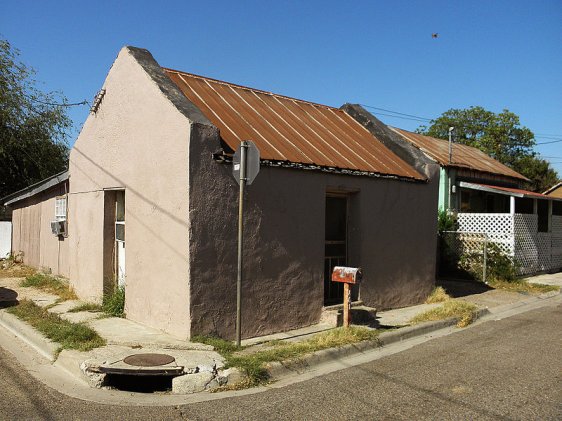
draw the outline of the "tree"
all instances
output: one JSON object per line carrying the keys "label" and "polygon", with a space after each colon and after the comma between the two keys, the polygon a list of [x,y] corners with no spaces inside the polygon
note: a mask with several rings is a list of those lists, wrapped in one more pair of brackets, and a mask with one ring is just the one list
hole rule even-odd
{"label": "tree", "polygon": [[68,161],[68,150],[67,137],[71,122],[66,112],[66,98],[59,93],[44,93],[37,89],[33,70],[17,60],[20,53],[11,46],[8,41],[0,39],[0,198],[66,169]]}
{"label": "tree", "polygon": [[528,187],[532,191],[541,193],[559,182],[557,172],[551,167],[549,162],[534,156],[526,156],[516,161],[513,167],[513,169],[531,180]]}
{"label": "tree", "polygon": [[499,113],[495,113],[478,106],[465,109],[450,109],[431,122],[431,126],[420,126],[416,131],[423,134],[442,139],[448,139],[448,131],[450,127],[454,127],[454,142],[475,147],[497,160],[525,176],[531,180],[529,188],[535,191],[540,191],[545,184],[557,179],[557,174],[547,161],[539,159],[533,149],[535,142],[533,132],[526,127],[520,125],[520,120],[518,116],[506,109]]}

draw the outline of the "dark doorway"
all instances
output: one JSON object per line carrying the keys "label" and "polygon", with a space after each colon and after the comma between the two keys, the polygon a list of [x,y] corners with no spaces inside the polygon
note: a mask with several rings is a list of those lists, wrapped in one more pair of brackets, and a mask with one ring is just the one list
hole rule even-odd
{"label": "dark doorway", "polygon": [[345,266],[347,263],[347,226],[348,204],[347,196],[326,196],[326,203],[325,230],[325,250],[324,273],[324,305],[331,305],[343,303],[343,284],[339,283],[331,282],[331,275],[332,271],[335,266]]}

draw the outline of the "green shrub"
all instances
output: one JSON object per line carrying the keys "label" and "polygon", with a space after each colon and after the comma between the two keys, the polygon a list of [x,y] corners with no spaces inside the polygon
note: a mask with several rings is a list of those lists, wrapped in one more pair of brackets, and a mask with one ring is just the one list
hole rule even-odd
{"label": "green shrub", "polygon": [[125,291],[124,287],[117,287],[112,293],[104,296],[102,306],[103,311],[110,316],[117,317],[125,317],[124,309],[125,301]]}
{"label": "green shrub", "polygon": [[438,232],[441,233],[445,231],[455,231],[457,227],[457,220],[456,215],[444,209],[440,208],[438,211]]}
{"label": "green shrub", "polygon": [[[487,243],[486,260],[486,281],[497,281],[512,282],[516,280],[519,266],[512,257],[507,254],[494,242]],[[464,253],[460,258],[459,266],[472,275],[474,279],[483,280],[484,269],[483,264],[484,259],[483,252]]]}

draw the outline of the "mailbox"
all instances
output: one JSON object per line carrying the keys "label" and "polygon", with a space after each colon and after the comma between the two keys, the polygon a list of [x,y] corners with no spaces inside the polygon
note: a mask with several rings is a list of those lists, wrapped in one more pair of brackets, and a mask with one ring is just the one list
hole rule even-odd
{"label": "mailbox", "polygon": [[336,266],[333,270],[331,278],[332,282],[340,282],[350,284],[356,284],[360,282],[362,278],[362,273],[361,268],[357,268],[340,266]]}

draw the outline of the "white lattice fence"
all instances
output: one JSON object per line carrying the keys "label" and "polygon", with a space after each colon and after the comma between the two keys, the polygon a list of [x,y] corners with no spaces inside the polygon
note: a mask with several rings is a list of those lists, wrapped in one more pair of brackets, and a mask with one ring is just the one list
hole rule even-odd
{"label": "white lattice fence", "polygon": [[562,216],[552,216],[552,222],[551,245],[551,263],[552,269],[557,269],[562,268]]}
{"label": "white lattice fence", "polygon": [[487,237],[487,241],[492,242],[499,246],[502,251],[511,256],[514,256],[513,233],[514,227],[513,216],[509,214],[493,214],[471,213],[460,213],[457,215],[458,231],[465,233],[485,233]]}
{"label": "white lattice fence", "polygon": [[538,233],[538,216],[534,214],[495,214],[473,213],[459,213],[457,217],[459,237],[455,240],[466,243],[463,247],[469,250],[475,247],[479,247],[468,234],[472,234],[477,237],[482,234],[487,235],[487,241],[498,245],[502,251],[513,257],[519,266],[519,273],[523,275],[532,274],[538,272],[562,268],[562,216],[552,216],[551,233]]}
{"label": "white lattice fence", "polygon": [[477,213],[458,213],[457,217],[458,227],[458,231],[467,232],[493,234],[512,234],[514,229],[513,222],[513,216],[510,214],[497,213],[493,214]]}
{"label": "white lattice fence", "polygon": [[527,214],[515,214],[515,258],[520,266],[520,273],[524,275],[534,273],[539,271],[539,259],[538,228],[538,219],[537,215]]}

